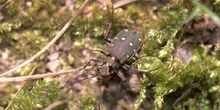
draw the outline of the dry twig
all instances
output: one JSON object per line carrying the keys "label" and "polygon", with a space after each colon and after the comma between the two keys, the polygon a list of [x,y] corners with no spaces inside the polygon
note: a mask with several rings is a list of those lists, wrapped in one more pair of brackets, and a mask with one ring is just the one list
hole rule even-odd
{"label": "dry twig", "polygon": [[70,73],[75,73],[81,71],[81,70],[90,69],[93,67],[91,66],[89,67],[84,68],[84,67],[82,68],[72,69],[64,71],[57,72],[53,73],[48,73],[35,75],[29,76],[14,77],[8,78],[0,78],[0,83],[13,82],[17,82],[29,80],[38,79],[42,78],[55,76],[60,75],[62,75]]}

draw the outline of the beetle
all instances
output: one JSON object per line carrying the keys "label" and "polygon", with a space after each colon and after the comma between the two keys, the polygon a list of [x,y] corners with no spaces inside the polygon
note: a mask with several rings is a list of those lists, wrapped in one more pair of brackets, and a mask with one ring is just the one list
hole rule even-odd
{"label": "beetle", "polygon": [[111,23],[110,23],[107,31],[105,36],[105,40],[110,44],[110,46],[106,54],[106,52],[99,50],[95,50],[98,51],[105,55],[107,57],[103,60],[99,59],[90,59],[88,63],[84,66],[84,68],[91,62],[95,62],[95,66],[96,66],[98,72],[98,76],[100,80],[102,80],[112,74],[115,73],[119,76],[122,81],[126,81],[126,78],[122,70],[135,69],[130,65],[137,60],[143,52],[144,48],[146,47],[149,42],[147,42],[144,46],[143,43],[143,39],[139,31],[131,29],[125,29],[121,31],[117,34],[113,40],[112,40],[107,37],[109,29],[111,28]]}
{"label": "beetle", "polygon": [[114,72],[120,77],[122,81],[126,81],[126,79],[121,69],[124,68],[130,68],[131,60],[133,60],[132,63],[135,61],[138,56],[138,53],[141,47],[142,43],[142,37],[138,31],[129,29],[124,29],[117,34],[113,41],[112,41],[108,50],[107,58],[101,63],[98,63],[97,68],[98,72],[101,76],[99,77],[106,77]]}
{"label": "beetle", "polygon": [[[104,59],[90,59],[87,63],[82,69],[86,68],[91,62],[94,62],[95,66],[97,70],[97,74],[94,76],[85,78],[74,82],[70,84],[70,85],[77,82],[82,81],[89,78],[96,77],[97,75],[100,84],[102,84],[102,81],[107,78],[113,74],[117,74],[122,81],[126,81],[126,78],[124,74],[124,70],[129,70],[133,69],[134,70],[139,70],[135,68],[132,65],[140,56],[143,52],[145,48],[148,44],[150,41],[149,39],[144,45],[143,41],[144,41],[142,36],[139,31],[138,31],[134,29],[124,29],[117,34],[114,38],[115,39],[111,39],[107,37],[110,29],[112,25],[113,19],[112,20],[107,29],[104,39],[109,45],[109,47],[107,51],[106,52],[101,50],[94,50],[101,53],[106,56]],[[98,103],[99,110],[101,109],[100,104],[101,100],[99,96]],[[100,88],[100,94],[101,92],[101,86]],[[113,11],[112,13],[112,18],[113,16]],[[143,71],[146,72],[148,71]]]}

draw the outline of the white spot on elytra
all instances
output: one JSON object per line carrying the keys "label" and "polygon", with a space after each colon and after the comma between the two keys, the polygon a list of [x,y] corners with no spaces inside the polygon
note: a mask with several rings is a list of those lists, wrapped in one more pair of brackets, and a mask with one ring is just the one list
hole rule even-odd
{"label": "white spot on elytra", "polygon": [[123,56],[125,53],[122,53]]}
{"label": "white spot on elytra", "polygon": [[112,47],[115,45],[111,44]]}
{"label": "white spot on elytra", "polygon": [[140,38],[137,40],[142,41],[142,39]]}
{"label": "white spot on elytra", "polygon": [[129,56],[130,55],[125,56],[128,58]]}
{"label": "white spot on elytra", "polygon": [[129,43],[130,46],[133,46],[133,43]]}
{"label": "white spot on elytra", "polygon": [[133,49],[134,52],[137,52],[135,51],[137,50]]}
{"label": "white spot on elytra", "polygon": [[132,60],[136,60],[136,58],[134,57],[132,57]]}
{"label": "white spot on elytra", "polygon": [[128,32],[128,29],[125,29],[125,32]]}
{"label": "white spot on elytra", "polygon": [[124,37],[120,39],[124,41],[126,39]]}

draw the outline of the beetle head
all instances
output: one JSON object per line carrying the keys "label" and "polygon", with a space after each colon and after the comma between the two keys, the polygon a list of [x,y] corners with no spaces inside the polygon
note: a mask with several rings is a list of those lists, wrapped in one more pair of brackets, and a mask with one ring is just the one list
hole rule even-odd
{"label": "beetle head", "polygon": [[103,79],[109,75],[109,67],[108,63],[104,62],[99,62],[97,65],[97,69],[99,76],[100,79]]}
{"label": "beetle head", "polygon": [[97,69],[99,73],[100,78],[102,79],[110,75],[111,71],[110,73],[110,68],[114,66],[115,66],[115,57],[108,57],[107,56],[106,61],[98,62],[97,65]]}

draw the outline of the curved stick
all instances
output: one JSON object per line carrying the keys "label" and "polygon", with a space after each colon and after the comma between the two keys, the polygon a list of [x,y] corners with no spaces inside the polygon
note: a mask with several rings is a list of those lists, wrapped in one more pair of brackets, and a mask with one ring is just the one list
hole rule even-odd
{"label": "curved stick", "polygon": [[57,76],[58,75],[62,75],[74,72],[78,72],[84,69],[90,69],[93,67],[83,68],[85,67],[82,68],[72,69],[64,71],[52,73],[38,74],[39,75],[25,76],[16,77],[6,78],[0,78],[0,83],[11,82],[17,82],[24,81],[28,80],[39,79],[47,77]]}

